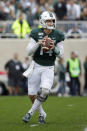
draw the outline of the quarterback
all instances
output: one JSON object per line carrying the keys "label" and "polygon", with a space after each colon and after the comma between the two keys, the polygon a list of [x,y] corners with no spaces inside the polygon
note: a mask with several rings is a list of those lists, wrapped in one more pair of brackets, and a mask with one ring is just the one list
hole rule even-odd
{"label": "quarterback", "polygon": [[27,52],[29,56],[32,55],[33,59],[29,69],[23,74],[26,76],[28,76],[28,94],[30,97],[33,103],[32,107],[31,108],[22,119],[25,122],[29,122],[30,120],[30,119],[36,110],[40,111],[39,112],[39,123],[43,124],[44,123],[45,123],[46,114],[42,107],[43,102],[45,102],[50,92],[50,90],[53,84],[54,76],[54,65],[56,57],[60,58],[63,57],[64,52],[63,43],[64,39],[64,34],[60,31],[55,29],[56,27],[56,20],[55,15],[51,12],[46,11],[42,13],[40,17],[40,22],[41,28],[36,28],[32,30],[30,34],[30,38],[29,43],[27,47]]}

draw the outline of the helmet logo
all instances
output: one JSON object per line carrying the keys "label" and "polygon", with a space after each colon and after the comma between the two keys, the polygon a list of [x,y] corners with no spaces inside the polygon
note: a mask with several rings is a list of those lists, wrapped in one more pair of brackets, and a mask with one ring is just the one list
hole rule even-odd
{"label": "helmet logo", "polygon": [[49,12],[50,17],[53,17],[52,13]]}

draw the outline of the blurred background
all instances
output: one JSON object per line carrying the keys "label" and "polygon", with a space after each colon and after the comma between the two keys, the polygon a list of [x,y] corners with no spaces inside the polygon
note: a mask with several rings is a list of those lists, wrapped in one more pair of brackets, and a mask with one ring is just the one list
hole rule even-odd
{"label": "blurred background", "polygon": [[[64,58],[61,60],[56,59],[55,66],[55,75],[53,87],[51,91],[50,95],[55,95],[59,97],[62,96],[87,96],[87,0],[0,0],[0,95],[26,95],[27,93],[27,79],[22,76],[22,74],[29,66],[32,59],[32,58],[27,56],[26,52],[26,48],[29,41],[29,35],[31,30],[36,27],[40,27],[39,22],[39,17],[42,12],[47,10],[55,13],[56,19],[56,28],[64,32],[66,39],[64,43],[64,49],[65,51]],[[72,81],[70,75],[68,64],[69,64],[69,59],[73,59],[73,57],[79,60],[79,68],[80,72],[78,76],[77,75],[76,83],[74,83],[76,88],[72,90]],[[17,85],[17,89],[15,88],[11,90],[9,90],[9,82],[8,77],[9,73],[15,73],[18,75],[15,75],[16,79],[20,78],[18,81]],[[21,64],[20,65],[20,70],[19,70],[18,66],[14,72],[12,71],[15,70],[11,68],[8,64],[10,60],[16,61]],[[7,69],[9,68],[10,70]]]}

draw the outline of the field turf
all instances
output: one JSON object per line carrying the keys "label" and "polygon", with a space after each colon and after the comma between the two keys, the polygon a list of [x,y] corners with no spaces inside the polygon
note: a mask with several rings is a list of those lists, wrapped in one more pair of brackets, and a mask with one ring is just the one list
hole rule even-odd
{"label": "field turf", "polygon": [[22,118],[31,106],[31,103],[27,96],[0,96],[0,131],[87,131],[86,129],[87,127],[87,97],[66,97],[68,98],[62,97],[61,98],[54,96],[50,96],[46,102],[43,105],[44,108],[47,113],[47,117],[46,121],[47,123],[43,125],[38,124],[38,113],[35,113],[33,117],[31,119],[29,123],[23,123]]}

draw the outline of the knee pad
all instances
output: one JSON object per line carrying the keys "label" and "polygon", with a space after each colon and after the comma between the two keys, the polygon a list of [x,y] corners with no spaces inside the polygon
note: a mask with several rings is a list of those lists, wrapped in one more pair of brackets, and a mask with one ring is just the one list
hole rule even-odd
{"label": "knee pad", "polygon": [[42,96],[43,94],[44,96],[49,94],[50,90],[45,88],[41,88],[42,92]]}
{"label": "knee pad", "polygon": [[40,90],[39,90],[37,95],[37,99],[42,102],[46,101],[47,97],[48,99],[48,95],[50,91],[51,90],[44,88],[40,88]]}

